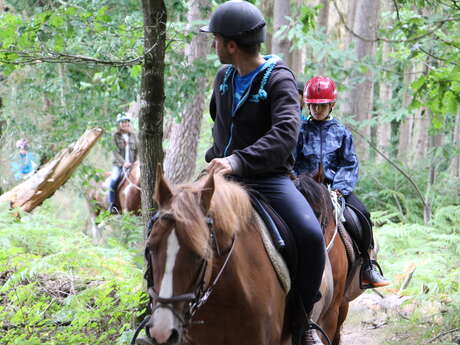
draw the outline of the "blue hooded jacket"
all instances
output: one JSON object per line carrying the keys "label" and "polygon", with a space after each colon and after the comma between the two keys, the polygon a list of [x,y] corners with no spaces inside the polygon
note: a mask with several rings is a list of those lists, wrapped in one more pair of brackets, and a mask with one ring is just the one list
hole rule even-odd
{"label": "blue hooded jacket", "polygon": [[346,127],[334,118],[322,121],[315,121],[311,117],[302,122],[296,153],[296,162],[294,168],[297,175],[304,173],[314,175],[318,170],[321,162],[322,162],[327,183],[330,183],[333,190],[339,190],[345,196],[350,194],[353,190],[358,179],[359,163],[354,148],[352,135]]}

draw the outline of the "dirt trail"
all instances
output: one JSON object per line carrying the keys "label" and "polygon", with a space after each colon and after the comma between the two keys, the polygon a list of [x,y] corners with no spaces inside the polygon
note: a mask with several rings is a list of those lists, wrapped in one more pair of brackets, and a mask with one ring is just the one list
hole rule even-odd
{"label": "dirt trail", "polygon": [[380,345],[389,344],[389,341],[395,340],[391,330],[387,327],[388,317],[389,313],[403,301],[397,296],[390,296],[383,299],[373,292],[367,292],[359,297],[350,304],[350,308],[347,319],[342,330],[342,345]]}

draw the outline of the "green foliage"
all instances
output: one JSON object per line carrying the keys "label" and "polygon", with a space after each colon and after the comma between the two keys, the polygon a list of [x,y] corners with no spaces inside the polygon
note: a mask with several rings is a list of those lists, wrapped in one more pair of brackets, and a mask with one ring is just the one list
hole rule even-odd
{"label": "green foliage", "polygon": [[[460,101],[460,93],[458,81],[460,76],[458,47],[460,47],[460,32],[458,24],[460,13],[460,7],[455,2],[433,1],[419,0],[411,1],[398,1],[400,7],[398,13],[393,13],[392,20],[387,20],[382,29],[382,34],[392,41],[393,49],[399,56],[392,54],[399,59],[405,57],[407,63],[417,63],[422,66],[421,74],[412,84],[414,97],[410,106],[414,109],[425,107],[430,111],[432,124],[435,129],[443,128],[446,117],[456,116]],[[413,9],[414,2],[419,8]]]}
{"label": "green foliage", "polygon": [[[360,177],[356,192],[373,212],[379,211],[379,223],[382,224],[388,221],[406,223],[423,223],[423,204],[414,188],[403,175],[395,171],[394,168],[385,163],[378,164],[362,162],[363,164],[360,170]],[[425,198],[431,203],[434,215],[440,209],[452,205],[456,205],[460,204],[460,197],[457,191],[459,181],[449,175],[448,167],[444,166],[440,171],[437,177],[438,182],[431,186],[427,186],[430,165],[434,163],[432,160],[419,161],[414,168],[410,169],[404,166],[403,162],[397,162],[409,174],[420,189]],[[442,162],[449,158],[443,156],[438,160]],[[434,156],[434,152],[427,156]]]}
{"label": "green foliage", "polygon": [[433,222],[431,226],[424,226],[417,224],[387,224],[376,230],[376,236],[380,247],[379,260],[385,268],[386,276],[391,278],[392,282],[391,290],[396,291],[401,288],[409,273],[414,272],[408,287],[401,292],[410,298],[406,303],[412,312],[406,317],[400,320],[399,328],[403,333],[405,328],[409,329],[408,333],[417,333],[426,340],[435,336],[446,330],[456,328],[460,322],[460,269],[458,263],[460,251],[460,234],[459,230],[460,220],[460,206],[451,206],[438,209],[435,213]]}
{"label": "green foliage", "polygon": [[133,254],[119,246],[110,248],[95,247],[77,228],[78,219],[67,220],[56,218],[51,201],[47,203],[32,215],[23,215],[22,220],[18,220],[5,209],[5,205],[1,205],[0,216],[0,326],[3,330],[2,337],[2,344],[126,344],[131,334],[135,318],[142,313],[146,305],[146,296],[142,291],[142,271],[133,264]]}

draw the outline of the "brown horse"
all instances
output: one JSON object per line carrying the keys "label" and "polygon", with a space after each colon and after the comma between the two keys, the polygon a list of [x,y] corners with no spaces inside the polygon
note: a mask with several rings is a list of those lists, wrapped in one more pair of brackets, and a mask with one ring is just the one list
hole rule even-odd
{"label": "brown horse", "polygon": [[192,184],[171,188],[159,172],[157,178],[156,197],[159,207],[159,215],[147,240],[148,263],[152,269],[151,286],[148,291],[153,300],[151,318],[147,328],[153,340],[158,344],[174,345],[186,343],[204,345],[224,344],[229,345],[270,345],[291,344],[291,338],[286,325],[286,295],[264,247],[259,230],[261,224],[252,208],[248,195],[242,187],[219,176],[208,176]]}
{"label": "brown horse", "polygon": [[[107,196],[110,183],[110,173],[107,171],[105,180],[97,182],[92,179],[89,183],[89,187],[84,194],[88,206],[89,216],[89,224],[88,231],[95,242],[97,242],[101,239],[104,226],[97,219],[100,213],[108,209],[108,201]],[[115,206],[119,213],[133,212],[134,214],[139,215],[141,210],[140,181],[140,176],[139,161],[135,161],[130,171],[122,172],[122,179],[118,186],[116,196]]]}
{"label": "brown horse", "polygon": [[139,215],[141,210],[141,199],[140,176],[140,164],[138,160],[136,160],[128,171],[123,169],[122,174],[122,179],[117,189],[116,198],[116,206],[120,213],[132,212],[135,214]]}
{"label": "brown horse", "polygon": [[[328,254],[328,258],[322,283],[321,290],[323,297],[315,306],[313,312],[313,317],[325,332],[333,345],[339,345],[341,328],[348,314],[349,302],[359,296],[364,291],[359,288],[359,270],[355,269],[359,266],[359,259],[351,264],[347,256],[347,252],[343,237],[347,236],[344,228],[341,222],[336,219],[330,193],[324,185],[318,183],[312,178],[306,175],[303,175],[298,178],[297,184],[298,188],[309,202],[318,218],[323,228]],[[326,344],[324,336],[321,341]]]}
{"label": "brown horse", "polygon": [[[156,344],[173,345],[187,343],[201,345],[221,344],[232,345],[292,345],[291,326],[292,316],[288,307],[287,296],[268,256],[261,238],[260,228],[263,224],[253,209],[246,192],[242,187],[219,176],[208,176],[192,184],[170,187],[162,175],[158,172],[155,198],[159,206],[158,217],[146,242],[147,261],[152,273],[148,278],[152,315],[146,329]],[[335,345],[340,343],[340,328],[347,314],[349,301],[346,297],[348,263],[344,245],[339,235],[335,235],[335,219],[331,203],[322,186],[316,184],[315,194],[322,198],[322,202],[312,205],[315,210],[322,209],[318,216],[325,228],[326,243],[334,242],[329,251],[330,264],[322,286],[323,298],[315,307],[316,319]]]}

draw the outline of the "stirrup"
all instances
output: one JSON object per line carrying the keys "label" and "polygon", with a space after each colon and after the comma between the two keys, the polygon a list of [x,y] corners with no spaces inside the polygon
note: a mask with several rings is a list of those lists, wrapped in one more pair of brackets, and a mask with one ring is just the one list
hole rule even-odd
{"label": "stirrup", "polygon": [[[326,340],[328,345],[332,345],[332,344],[329,338],[323,329],[316,323],[310,319],[309,318],[308,323],[305,332],[305,341],[306,345],[315,345],[324,344],[318,339],[319,340],[313,339],[316,337],[311,333],[318,330],[321,334]],[[317,342],[320,341],[319,343]]]}

